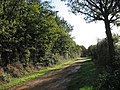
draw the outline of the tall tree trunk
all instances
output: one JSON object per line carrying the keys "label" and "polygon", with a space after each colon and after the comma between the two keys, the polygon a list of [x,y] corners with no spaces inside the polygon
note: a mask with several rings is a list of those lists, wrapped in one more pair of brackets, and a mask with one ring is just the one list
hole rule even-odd
{"label": "tall tree trunk", "polygon": [[108,42],[109,54],[109,59],[110,59],[108,63],[108,65],[112,66],[112,65],[114,58],[114,46],[112,36],[110,25],[110,23],[107,17],[104,22],[105,23],[106,33]]}

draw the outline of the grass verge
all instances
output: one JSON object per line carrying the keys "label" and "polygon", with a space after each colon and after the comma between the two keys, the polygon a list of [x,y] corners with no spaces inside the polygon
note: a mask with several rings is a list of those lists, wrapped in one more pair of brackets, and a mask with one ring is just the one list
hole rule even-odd
{"label": "grass verge", "polygon": [[87,61],[83,63],[79,71],[75,74],[68,87],[68,90],[92,90],[93,88],[93,84],[94,84],[96,79],[98,75],[98,72],[96,68],[94,63],[91,61]]}
{"label": "grass verge", "polygon": [[7,83],[0,85],[0,90],[5,90],[9,88],[22,83],[37,77],[44,75],[49,72],[55,70],[56,70],[67,67],[72,64],[79,61],[81,59],[76,59],[74,60],[70,60],[58,65],[54,65],[53,67],[49,67],[47,68],[43,67],[43,69],[41,71],[28,74],[22,77],[13,79],[13,80],[8,83]]}

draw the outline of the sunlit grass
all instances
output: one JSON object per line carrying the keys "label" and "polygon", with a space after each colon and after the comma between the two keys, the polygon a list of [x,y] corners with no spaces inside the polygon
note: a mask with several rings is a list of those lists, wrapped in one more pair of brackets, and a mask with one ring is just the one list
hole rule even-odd
{"label": "sunlit grass", "polygon": [[38,72],[32,73],[31,73],[19,78],[14,79],[8,83],[7,83],[0,85],[0,90],[4,90],[11,87],[22,83],[37,77],[42,76],[49,72],[50,71],[56,70],[67,67],[72,64],[76,62],[80,61],[80,59],[76,59],[74,60],[70,60],[58,65],[55,65],[51,67],[45,68],[47,67],[41,67],[44,69]]}
{"label": "sunlit grass", "polygon": [[80,90],[92,90],[92,87],[91,86],[87,86],[85,87],[78,89]]}
{"label": "sunlit grass", "polygon": [[24,77],[14,79],[8,83],[6,83],[0,86],[0,90],[4,90],[13,86],[24,82],[37,77],[40,76],[41,76],[47,73],[49,70],[45,69],[46,70],[43,70],[39,72],[33,73],[23,76]]}
{"label": "sunlit grass", "polygon": [[80,69],[74,76],[69,85],[68,90],[92,90],[93,88],[93,84],[94,84],[98,74],[98,72],[96,68],[94,63],[92,61],[88,61],[86,62],[82,65]]}

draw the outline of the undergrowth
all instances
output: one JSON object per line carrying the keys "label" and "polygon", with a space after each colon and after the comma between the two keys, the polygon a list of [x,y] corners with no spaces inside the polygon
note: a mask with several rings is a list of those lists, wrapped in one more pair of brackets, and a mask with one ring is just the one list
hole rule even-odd
{"label": "undergrowth", "polygon": [[9,88],[22,83],[32,79],[46,74],[47,73],[49,73],[51,71],[56,70],[67,67],[68,66],[78,61],[80,59],[76,59],[74,60],[70,60],[58,65],[55,65],[51,67],[39,67],[43,69],[37,72],[30,73],[21,77],[12,79],[10,82],[6,83],[0,85],[0,90],[5,90]]}

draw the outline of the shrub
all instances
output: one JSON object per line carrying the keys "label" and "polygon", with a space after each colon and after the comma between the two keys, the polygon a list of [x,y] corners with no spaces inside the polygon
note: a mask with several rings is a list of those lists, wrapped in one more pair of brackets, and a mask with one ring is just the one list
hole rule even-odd
{"label": "shrub", "polygon": [[95,63],[99,66],[106,67],[108,65],[109,61],[108,48],[108,46],[107,39],[104,39],[100,41],[97,43],[97,60],[96,58]]}
{"label": "shrub", "polygon": [[120,78],[120,69],[118,70],[116,70],[112,73],[108,72],[105,70],[104,69],[100,75],[99,73],[99,76],[97,80],[96,81],[95,86],[94,84],[94,89],[92,90],[120,90],[120,80],[119,82]]}
{"label": "shrub", "polygon": [[108,47],[107,40],[105,39],[101,40],[103,41],[98,42],[97,46],[98,58],[96,61],[97,61],[97,65],[100,66],[102,66],[101,73],[96,81],[96,83],[94,87],[94,90],[120,90],[120,48],[119,41],[114,35],[113,40],[114,40],[115,52],[114,59],[112,63],[113,66],[112,67],[108,65],[109,63]]}

